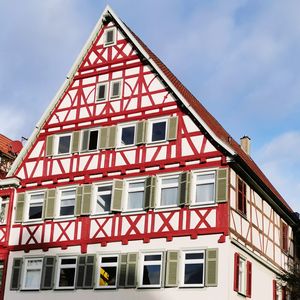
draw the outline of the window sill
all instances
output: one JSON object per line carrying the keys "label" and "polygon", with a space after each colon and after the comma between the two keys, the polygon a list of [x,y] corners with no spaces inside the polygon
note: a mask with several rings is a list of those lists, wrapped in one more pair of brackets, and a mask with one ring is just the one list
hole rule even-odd
{"label": "window sill", "polygon": [[169,210],[170,211],[174,211],[178,210],[178,211],[182,208],[176,205],[175,207],[175,205],[173,206],[158,207],[153,210],[156,212],[165,211]]}
{"label": "window sill", "polygon": [[27,220],[22,223],[24,225],[32,225],[41,224],[46,220],[40,219],[36,220]]}
{"label": "window sill", "polygon": [[219,205],[215,202],[209,202],[205,203],[194,203],[190,204],[190,207],[193,208],[201,208],[212,207],[216,207]]}
{"label": "window sill", "polygon": [[142,214],[146,214],[147,212],[147,211],[143,209],[138,209],[140,210],[132,210],[124,211],[120,214],[123,215],[135,215],[139,214],[138,215]]}

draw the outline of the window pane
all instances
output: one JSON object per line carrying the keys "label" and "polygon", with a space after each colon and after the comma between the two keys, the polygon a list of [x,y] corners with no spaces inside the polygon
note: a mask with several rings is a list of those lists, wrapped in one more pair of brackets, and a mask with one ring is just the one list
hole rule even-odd
{"label": "window pane", "polygon": [[72,206],[64,206],[60,208],[60,216],[74,215],[74,205]]}
{"label": "window pane", "polygon": [[98,90],[98,99],[100,100],[105,99],[106,90],[106,86],[104,83],[103,85],[99,85]]}
{"label": "window pane", "polygon": [[120,93],[120,82],[113,82],[112,85],[112,97],[118,97]]}
{"label": "window pane", "polygon": [[42,194],[34,194],[30,195],[30,201],[40,201],[38,200],[43,201],[44,197],[44,193],[40,193]]}
{"label": "window pane", "polygon": [[40,282],[41,270],[27,270],[26,273],[25,284],[24,288],[39,289],[40,287]]}
{"label": "window pane", "polygon": [[206,202],[210,202],[214,201],[214,184],[200,184],[196,186],[196,201],[197,203]]}
{"label": "window pane", "polygon": [[204,256],[203,253],[187,253],[185,256],[186,259],[203,259]]}
{"label": "window pane", "polygon": [[107,195],[98,195],[97,197],[96,212],[99,213],[103,212],[110,211],[111,205],[111,194]]}
{"label": "window pane", "polygon": [[62,197],[65,198],[75,198],[75,190],[71,190],[67,191],[62,191]]}
{"label": "window pane", "polygon": [[116,279],[117,267],[115,266],[102,266],[100,269],[100,276],[99,285],[102,286],[115,286],[116,284]]}
{"label": "window pane", "polygon": [[178,177],[174,177],[176,178],[170,178],[162,179],[162,185],[178,185]]}
{"label": "window pane", "polygon": [[[145,191],[140,191],[142,192],[129,192],[128,195],[128,199],[127,208],[130,209],[136,209],[143,208],[144,192]],[[143,185],[144,187],[144,184]]]}
{"label": "window pane", "polygon": [[177,201],[178,187],[174,187],[172,188],[166,188],[162,189],[161,194],[161,205],[163,206],[172,205],[176,205],[177,203]]}
{"label": "window pane", "polygon": [[203,264],[185,264],[184,283],[185,284],[202,284],[203,282]]}
{"label": "window pane", "polygon": [[75,270],[75,268],[61,268],[60,271],[59,283],[59,287],[70,287],[74,286]]}
{"label": "window pane", "polygon": [[135,126],[129,126],[131,127],[126,127],[122,128],[121,141],[121,145],[130,145],[134,144]]}
{"label": "window pane", "polygon": [[29,209],[29,219],[38,219],[42,218],[42,209],[43,207],[39,205],[31,205]]}
{"label": "window pane", "polygon": [[159,255],[145,255],[144,260],[145,261],[160,261],[161,259],[161,255],[157,254]]}
{"label": "window pane", "polygon": [[160,284],[160,276],[161,266],[159,265],[146,265],[148,266],[144,266],[143,273],[143,285],[156,285]]}
{"label": "window pane", "polygon": [[61,262],[62,265],[75,264],[76,263],[76,259],[74,258],[69,258],[65,259],[62,259]]}
{"label": "window pane", "polygon": [[152,126],[152,137],[151,141],[161,141],[166,139],[166,121],[162,121],[162,122],[153,123]]}
{"label": "window pane", "polygon": [[102,257],[101,262],[104,263],[110,263],[117,262],[118,258],[119,257],[114,256],[116,257]]}
{"label": "window pane", "polygon": [[89,150],[95,150],[97,149],[98,139],[98,130],[96,131],[91,131],[90,134],[89,146]]}
{"label": "window pane", "polygon": [[67,136],[63,136],[59,137],[58,154],[60,154],[69,153],[70,147],[71,136],[69,135]]}
{"label": "window pane", "polygon": [[114,42],[114,31],[112,30],[108,30],[106,33],[106,43],[109,44]]}
{"label": "window pane", "polygon": [[214,174],[200,174],[202,175],[197,175],[197,181],[209,180],[213,180],[214,182],[215,176]]}

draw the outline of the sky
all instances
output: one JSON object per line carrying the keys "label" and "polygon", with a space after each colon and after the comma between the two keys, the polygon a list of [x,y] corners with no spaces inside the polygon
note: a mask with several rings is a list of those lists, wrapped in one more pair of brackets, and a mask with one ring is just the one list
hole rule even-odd
{"label": "sky", "polygon": [[109,1],[97,0],[0,0],[0,133],[14,139],[29,137],[35,125],[59,88],[105,7],[108,3],[117,14],[160,58],[236,140],[245,135],[251,137],[251,155],[293,209],[300,212],[300,20],[300,1],[296,0],[167,0],[113,0]]}

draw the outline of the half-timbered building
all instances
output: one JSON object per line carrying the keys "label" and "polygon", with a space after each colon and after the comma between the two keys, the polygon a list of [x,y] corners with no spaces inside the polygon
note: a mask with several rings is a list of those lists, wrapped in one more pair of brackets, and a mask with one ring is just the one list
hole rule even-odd
{"label": "half-timbered building", "polygon": [[30,299],[34,296],[45,299],[97,299],[103,297],[111,299],[188,299],[279,299],[286,294],[277,288],[276,276],[294,256],[293,247],[293,229],[297,221],[292,210],[249,156],[249,138],[244,137],[239,145],[143,42],[107,7],[63,84],[39,122],[28,142],[14,163],[8,177],[0,182],[2,190],[10,193],[11,205],[11,222],[8,247],[10,251],[6,274],[5,299]]}

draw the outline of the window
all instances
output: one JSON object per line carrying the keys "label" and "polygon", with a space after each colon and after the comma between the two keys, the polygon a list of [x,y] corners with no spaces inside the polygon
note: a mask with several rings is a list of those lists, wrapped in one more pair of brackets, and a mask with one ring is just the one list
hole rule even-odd
{"label": "window", "polygon": [[178,181],[179,177],[177,174],[176,176],[164,177],[163,177],[159,179],[160,187],[160,206],[164,207],[167,206],[177,206],[178,202]]}
{"label": "window", "polygon": [[244,215],[246,215],[246,207],[247,203],[246,198],[246,184],[244,181],[239,178],[238,179],[238,187],[237,204],[237,210]]}
{"label": "window", "polygon": [[76,193],[76,189],[74,188],[70,189],[62,190],[60,192],[60,201],[59,216],[67,216],[74,215],[75,203]]}
{"label": "window", "polygon": [[144,199],[145,181],[143,180],[138,180],[136,181],[130,181],[126,183],[127,185],[127,205],[126,209],[129,210],[139,210],[143,209],[144,205]]}
{"label": "window", "polygon": [[105,37],[104,44],[106,46],[114,45],[116,42],[116,28],[108,28],[110,29],[106,29],[105,33]]}
{"label": "window", "polygon": [[234,258],[234,290],[237,292],[250,298],[252,293],[252,262],[248,261],[238,253],[235,253]]}
{"label": "window", "polygon": [[243,294],[247,293],[246,292],[246,260],[244,258],[240,257],[239,265],[238,282],[238,291]]}
{"label": "window", "polygon": [[141,254],[141,268],[142,268],[140,273],[139,284],[140,287],[159,287],[161,286],[162,266],[162,260],[163,256],[162,253],[152,253],[150,254]]}
{"label": "window", "polygon": [[6,224],[7,220],[8,209],[9,203],[9,197],[7,196],[3,196],[1,197],[0,198],[0,205],[1,209],[0,214],[0,225],[2,224]]}
{"label": "window", "polygon": [[197,173],[199,174],[194,174],[194,178],[195,182],[194,187],[195,185],[194,196],[194,200],[195,204],[201,204],[210,203],[215,201],[215,173]]}
{"label": "window", "polygon": [[121,81],[119,80],[117,81],[112,81],[110,85],[110,98],[112,99],[116,99],[120,97],[121,95]]}
{"label": "window", "polygon": [[29,199],[28,210],[28,220],[32,220],[41,219],[42,217],[43,210],[44,196],[44,192],[40,192],[42,193],[36,193],[30,194],[28,195]]}
{"label": "window", "polygon": [[204,269],[205,257],[205,253],[206,252],[197,250],[198,251],[187,251],[182,253],[182,261],[183,267],[182,265],[181,284],[182,286],[193,287],[197,287],[204,286]]}
{"label": "window", "polygon": [[281,226],[280,230],[281,238],[280,237],[281,245],[281,249],[285,252],[289,251],[288,250],[288,225],[286,223],[282,222],[281,221]]}
{"label": "window", "polygon": [[25,260],[24,269],[24,273],[22,285],[22,289],[31,290],[39,290],[40,288],[41,277],[42,271],[43,259],[41,258],[26,258]]}
{"label": "window", "polygon": [[117,284],[118,264],[118,256],[116,255],[103,255],[99,257],[98,275],[97,282],[97,287],[102,288],[116,288]]}
{"label": "window", "polygon": [[71,134],[63,134],[65,135],[61,135],[57,136],[57,145],[56,150],[57,148],[57,153],[55,154],[68,154],[70,153],[71,141]]}
{"label": "window", "polygon": [[167,120],[152,120],[148,122],[150,123],[149,130],[149,142],[157,142],[164,141],[166,140],[167,124]]}
{"label": "window", "polygon": [[97,101],[106,100],[107,98],[107,83],[100,83],[99,85],[98,83],[97,91],[97,95],[96,99]]}
{"label": "window", "polygon": [[131,146],[135,144],[135,139],[136,125],[134,124],[132,125],[123,125],[119,127],[118,135],[119,133],[118,140],[118,146],[120,147]]}
{"label": "window", "polygon": [[112,184],[108,184],[104,185],[96,186],[96,202],[95,211],[94,209],[95,214],[99,214],[107,212],[109,212],[111,209],[112,193]]}
{"label": "window", "polygon": [[90,150],[88,151],[97,150],[98,148],[98,142],[99,130],[97,129],[93,130],[87,130],[83,131],[82,136],[82,140],[81,151],[85,151]]}
{"label": "window", "polygon": [[56,287],[62,289],[73,289],[75,285],[76,265],[77,261],[77,257],[61,257],[59,258],[58,267],[57,278]]}

